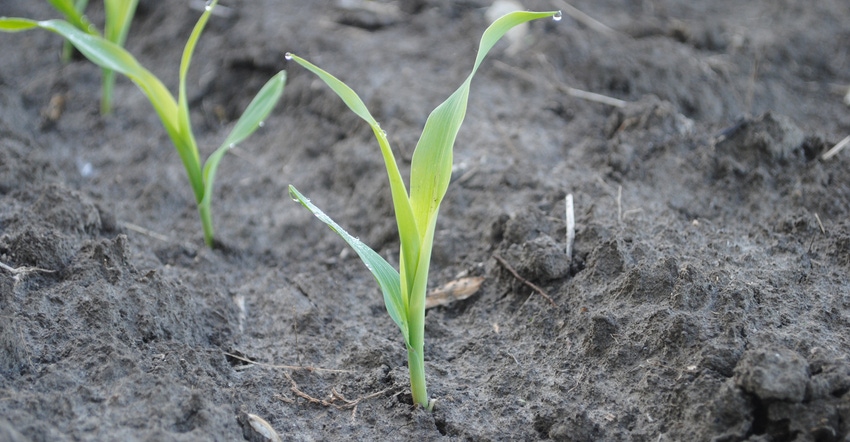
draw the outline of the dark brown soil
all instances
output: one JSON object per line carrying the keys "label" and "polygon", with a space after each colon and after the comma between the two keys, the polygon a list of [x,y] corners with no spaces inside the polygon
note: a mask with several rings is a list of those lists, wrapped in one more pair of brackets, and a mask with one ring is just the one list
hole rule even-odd
{"label": "dark brown soil", "polygon": [[[433,288],[467,275],[486,278],[473,297],[427,311],[425,355],[429,392],[437,401],[433,414],[411,405],[404,345],[371,276],[343,241],[287,196],[287,184],[294,184],[346,228],[394,262],[398,243],[383,163],[369,128],[312,75],[282,57],[292,50],[337,75],[356,89],[386,130],[405,174],[426,115],[458,86],[470,69],[490,2],[427,0],[388,2],[377,12],[350,2],[221,0],[231,13],[211,19],[189,75],[193,123],[205,156],[215,148],[260,86],[280,68],[290,72],[284,98],[264,127],[223,161],[212,205],[220,247],[206,249],[183,166],[146,99],[128,80],[119,79],[113,115],[98,115],[100,71],[85,60],[59,62],[60,38],[42,31],[0,35],[0,260],[20,272],[0,271],[0,441],[114,440],[239,440],[253,435],[246,412],[266,419],[285,440],[426,440],[843,441],[850,435],[850,152],[823,160],[821,154],[850,133],[850,109],[842,102],[850,81],[850,4],[846,0],[576,1],[571,4],[618,31],[607,35],[570,18],[533,22],[518,47],[497,46],[473,82],[468,114],[455,150],[456,175],[442,208],[431,271]],[[174,91],[181,48],[200,12],[183,1],[142,1],[126,46]],[[0,15],[54,18],[46,2],[0,2]],[[565,195],[575,196],[576,234],[573,261],[566,260]],[[626,101],[621,109],[570,96],[570,87]],[[497,256],[550,295],[556,308],[505,269]],[[551,10],[562,2],[527,1],[528,9]],[[103,15],[92,1],[93,20]]]}

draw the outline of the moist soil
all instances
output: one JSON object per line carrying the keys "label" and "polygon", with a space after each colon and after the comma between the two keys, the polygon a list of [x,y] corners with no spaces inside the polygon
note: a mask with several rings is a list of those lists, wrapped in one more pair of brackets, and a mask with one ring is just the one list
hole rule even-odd
{"label": "moist soil", "polygon": [[[352,85],[387,131],[404,176],[425,119],[469,74],[480,35],[489,23],[487,1],[323,2],[223,0],[200,41],[188,80],[193,125],[204,157],[215,149],[258,89],[282,68],[290,74],[283,100],[257,133],[232,151],[221,164],[213,201],[217,247],[205,248],[192,193],[181,162],[145,96],[125,78],[118,79],[113,114],[99,115],[99,70],[82,58],[60,62],[61,38],[42,30],[0,36],[0,261],[9,268],[0,269],[0,440],[264,440],[257,416],[285,440],[847,441],[850,434],[850,153],[821,157],[850,132],[850,109],[843,102],[850,80],[850,3],[844,1],[574,1],[574,6],[612,28],[607,32],[570,17],[532,22],[521,36],[496,46],[473,81],[467,118],[455,145],[453,178],[438,221],[431,273],[431,290],[465,277],[483,281],[474,295],[427,311],[425,361],[433,413],[412,405],[405,347],[370,273],[342,240],[287,195],[290,183],[392,263],[397,263],[398,238],[382,158],[370,129],[313,75],[283,57],[288,50],[303,56]],[[201,12],[197,2],[141,0],[126,47],[174,91],[182,46]],[[44,2],[1,2],[0,16],[57,17]],[[566,195],[574,200],[575,240],[567,257]],[[534,10],[566,9],[561,1],[529,1],[522,6]],[[574,96],[576,88],[622,101],[603,103]],[[97,24],[104,13],[94,1],[88,13]]]}

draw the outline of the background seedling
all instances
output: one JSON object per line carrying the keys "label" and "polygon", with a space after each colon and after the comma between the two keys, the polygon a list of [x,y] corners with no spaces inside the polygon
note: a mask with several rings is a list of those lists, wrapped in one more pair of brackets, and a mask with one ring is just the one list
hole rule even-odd
{"label": "background seedling", "polygon": [[215,244],[211,212],[211,200],[215,174],[221,159],[228,150],[251,135],[270,113],[282,95],[286,78],[285,71],[280,71],[265,84],[248,106],[220,147],[212,153],[202,167],[197,145],[191,126],[186,89],[186,77],[194,50],[201,33],[218,0],[209,3],[194,28],[185,46],[180,65],[178,99],[174,98],[160,80],[144,67],[128,52],[116,44],[97,35],[81,31],[67,21],[61,20],[36,21],[23,18],[0,18],[0,31],[15,32],[38,28],[49,30],[63,36],[87,58],[98,66],[124,74],[129,78],[144,92],[159,116],[185,167],[197,204],[206,244],[211,247]]}
{"label": "background seedling", "polygon": [[[104,0],[105,20],[103,37],[109,41],[123,47],[139,0]],[[88,0],[47,0],[57,11],[61,12],[67,21],[82,31],[94,35],[101,35],[96,28],[85,16],[84,12],[88,4]],[[105,115],[111,112],[112,97],[115,81],[115,72],[110,69],[102,69],[101,113]],[[70,42],[66,40],[63,50],[63,61],[70,60],[73,46]]]}
{"label": "background seedling", "polygon": [[376,252],[349,234],[292,186],[288,187],[291,197],[303,205],[344,239],[355,251],[372,273],[381,288],[388,313],[401,330],[407,347],[413,401],[429,410],[432,406],[427,395],[424,370],[424,323],[427,282],[434,235],[439,207],[448,187],[451,175],[453,145],[465,115],[471,81],[484,57],[502,36],[513,27],[529,21],[546,17],[560,18],[560,12],[513,12],[496,20],[484,31],[472,71],[458,89],[429,115],[413,155],[410,176],[410,194],[406,188],[385,133],[356,93],[340,80],[302,58],[291,54],[286,56],[317,75],[341,98],[350,109],[370,125],[378,142],[387,170],[400,239],[400,271],[396,270]]}

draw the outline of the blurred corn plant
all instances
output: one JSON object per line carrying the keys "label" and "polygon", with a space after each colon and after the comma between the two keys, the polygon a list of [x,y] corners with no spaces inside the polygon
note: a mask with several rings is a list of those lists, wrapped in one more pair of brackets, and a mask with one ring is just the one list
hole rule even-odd
{"label": "blurred corn plant", "polygon": [[[101,36],[107,40],[121,47],[125,44],[129,29],[137,7],[138,0],[104,0],[104,30],[101,35],[96,26],[89,21],[85,14],[89,0],[47,0],[52,6],[64,16],[66,20],[80,30],[88,34]],[[115,82],[115,72],[110,69],[102,69],[102,87],[100,108],[101,114],[105,115],[111,113],[113,91]],[[69,61],[72,55],[73,46],[67,39],[64,44],[62,57],[65,62]]]}
{"label": "blurred corn plant", "polygon": [[211,202],[215,173],[222,158],[227,151],[248,137],[262,125],[264,120],[271,112],[283,93],[286,77],[285,71],[278,72],[260,90],[245,110],[219,148],[214,151],[202,165],[196,141],[191,126],[186,89],[186,77],[195,47],[217,1],[213,0],[206,7],[185,45],[180,64],[178,98],[174,98],[162,82],[119,45],[92,32],[83,31],[69,21],[61,20],[36,21],[24,18],[0,17],[0,31],[16,32],[39,28],[59,34],[72,44],[80,53],[99,67],[124,74],[144,92],[160,119],[183,163],[195,197],[202,225],[205,243],[212,248],[214,244],[214,235],[211,211]]}

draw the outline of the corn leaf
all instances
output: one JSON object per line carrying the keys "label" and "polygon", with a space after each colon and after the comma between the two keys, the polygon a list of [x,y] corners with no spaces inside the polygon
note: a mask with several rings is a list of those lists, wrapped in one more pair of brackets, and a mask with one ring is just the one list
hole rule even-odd
{"label": "corn leaf", "polygon": [[[409,295],[410,315],[420,315],[424,308],[427,278],[433,243],[433,237],[440,205],[450,182],[453,157],[453,148],[456,138],[465,116],[471,82],[481,63],[489,51],[508,30],[522,23],[541,18],[553,16],[554,12],[514,12],[501,17],[489,26],[480,40],[478,53],[472,70],[460,87],[445,101],[431,112],[413,154],[410,176],[410,202],[420,238],[421,245],[415,272],[404,276],[411,276]],[[415,318],[409,317],[410,323],[416,323]]]}
{"label": "corn leaf", "polygon": [[[353,112],[367,122],[371,127],[379,143],[387,171],[393,200],[402,247],[400,255],[401,264],[407,271],[401,271],[402,275],[413,275],[418,262],[420,243],[419,237],[416,233],[422,227],[417,225],[417,221],[413,214],[406,187],[402,178],[385,133],[356,93],[347,85],[335,77],[304,59],[292,54],[286,54],[289,58],[315,74],[329,86],[345,103]],[[405,297],[405,307],[408,301]],[[406,286],[408,281],[404,281]]]}
{"label": "corn leaf", "polygon": [[346,241],[355,251],[376,279],[382,291],[386,308],[390,316],[402,331],[406,343],[410,348],[407,320],[401,289],[399,273],[377,253],[359,240],[353,237],[299,192],[295,187],[290,185],[289,189],[290,197],[299,202]]}
{"label": "corn leaf", "polygon": [[271,112],[279,100],[283,92],[286,79],[286,71],[280,71],[265,84],[250,103],[220,147],[210,155],[205,164],[203,173],[204,181],[204,195],[201,203],[208,211],[210,206],[215,175],[220,161],[228,150],[254,133],[262,122]]}
{"label": "corn leaf", "polygon": [[124,45],[137,6],[138,0],[104,0],[105,16],[104,37],[108,40],[121,46]]}
{"label": "corn leaf", "polygon": [[[105,15],[104,36],[107,40],[123,47],[137,6],[138,0],[104,0]],[[111,112],[112,99],[116,77],[115,71],[103,69],[102,75],[101,110],[101,114],[105,115]]]}
{"label": "corn leaf", "polygon": [[[192,147],[186,154],[190,154],[194,156],[193,163],[200,164],[199,155],[191,126],[186,89],[186,79],[192,56],[201,34],[217,1],[218,0],[214,0],[205,10],[194,27],[188,39],[183,52],[179,72],[179,84],[177,108],[178,114],[178,126],[182,135]],[[203,200],[203,180],[198,183],[192,183],[201,187],[195,189],[198,204]]]}
{"label": "corn leaf", "polygon": [[517,25],[533,20],[553,16],[554,12],[514,12],[501,17],[490,25],[484,33],[480,41],[478,53],[472,71],[458,89],[444,102],[434,109],[428,118],[413,155],[410,176],[410,199],[416,222],[420,228],[419,235],[424,235],[429,225],[436,222],[437,211],[449,185],[451,174],[453,147],[457,134],[465,117],[471,81],[487,53],[506,32]]}
{"label": "corn leaf", "polygon": [[88,59],[100,67],[117,71],[125,75],[133,81],[148,97],[170,134],[180,134],[176,127],[169,122],[176,121],[177,111],[177,105],[170,93],[161,81],[139,63],[134,57],[121,47],[102,38],[82,32],[63,20],[48,20],[37,22],[37,26],[56,33],[67,39]]}
{"label": "corn leaf", "polygon": [[63,20],[49,20],[36,23],[39,27],[59,34],[72,43],[85,57],[98,66],[121,73],[129,78],[145,93],[161,120],[183,162],[198,201],[202,198],[203,184],[197,151],[190,134],[188,137],[181,132],[179,125],[175,124],[178,120],[178,107],[176,101],[160,80],[144,67],[128,52],[119,46],[101,37],[84,33]]}
{"label": "corn leaf", "polygon": [[82,31],[96,36],[98,33],[96,29],[88,20],[84,15],[82,11],[84,10],[87,2],[76,6],[72,0],[48,0],[49,3],[64,16],[67,21]]}
{"label": "corn leaf", "polygon": [[33,29],[38,27],[38,21],[23,18],[9,17],[0,17],[0,31],[13,33]]}

